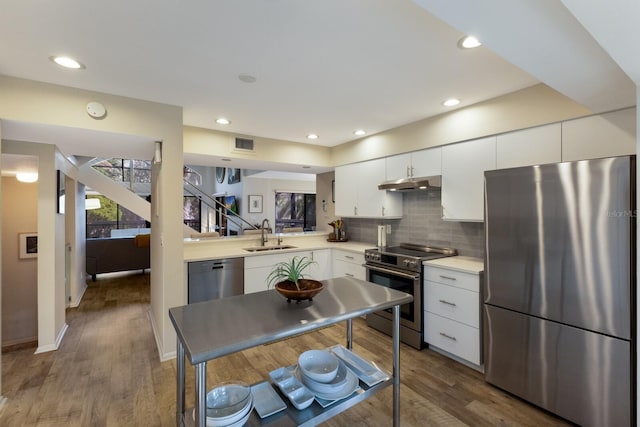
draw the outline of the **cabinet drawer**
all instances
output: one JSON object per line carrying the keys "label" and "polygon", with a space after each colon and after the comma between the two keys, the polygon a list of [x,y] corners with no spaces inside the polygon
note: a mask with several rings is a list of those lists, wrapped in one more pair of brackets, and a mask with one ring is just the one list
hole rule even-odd
{"label": "cabinet drawer", "polygon": [[359,253],[341,250],[333,249],[333,259],[357,264],[360,265],[365,264],[364,253]]}
{"label": "cabinet drawer", "polygon": [[424,284],[428,281],[447,285],[465,289],[475,292],[479,292],[479,276],[476,274],[467,273],[438,267],[425,266],[424,271]]}
{"label": "cabinet drawer", "polygon": [[425,331],[425,342],[453,354],[474,364],[480,365],[480,330],[425,311],[424,321]]}
{"label": "cabinet drawer", "polygon": [[366,272],[365,268],[358,264],[343,261],[338,259],[339,260],[334,260],[333,266],[334,268],[334,277],[344,277],[342,276],[353,277],[361,280],[365,280]]}
{"label": "cabinet drawer", "polygon": [[479,293],[460,288],[440,284],[432,282],[427,282],[424,288],[424,292],[425,310],[449,319],[454,320],[475,328],[479,328],[480,321],[479,298]]}

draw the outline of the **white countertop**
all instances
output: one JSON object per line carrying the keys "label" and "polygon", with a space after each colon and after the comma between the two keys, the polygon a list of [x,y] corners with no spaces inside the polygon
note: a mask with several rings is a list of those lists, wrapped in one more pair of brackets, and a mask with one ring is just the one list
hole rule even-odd
{"label": "white countertop", "polygon": [[468,273],[478,274],[484,271],[484,264],[483,259],[479,258],[464,256],[455,256],[453,257],[446,257],[423,262],[423,266],[434,266],[441,267]]}
{"label": "white countertop", "polygon": [[[375,247],[375,244],[368,244],[360,242],[327,242],[328,232],[308,232],[306,233],[287,233],[282,235],[282,245],[288,245],[295,246],[295,248],[273,251],[251,252],[242,248],[260,247],[260,235],[226,237],[220,238],[184,239],[184,262],[213,259],[258,256],[281,253],[326,249],[340,249],[363,254],[365,249]],[[265,246],[276,246],[278,236],[271,234]]]}

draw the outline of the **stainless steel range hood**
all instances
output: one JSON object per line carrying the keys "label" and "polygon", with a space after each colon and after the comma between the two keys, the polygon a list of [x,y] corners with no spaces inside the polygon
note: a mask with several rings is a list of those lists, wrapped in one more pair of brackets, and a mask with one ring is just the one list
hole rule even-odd
{"label": "stainless steel range hood", "polygon": [[398,180],[386,181],[378,185],[378,190],[397,191],[419,191],[440,190],[441,184],[441,175],[436,176],[422,177],[415,177],[399,179]]}

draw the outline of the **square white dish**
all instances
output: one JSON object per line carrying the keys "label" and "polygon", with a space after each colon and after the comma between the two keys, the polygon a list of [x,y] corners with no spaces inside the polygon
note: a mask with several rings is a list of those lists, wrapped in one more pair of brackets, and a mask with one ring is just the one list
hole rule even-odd
{"label": "square white dish", "polygon": [[264,418],[287,408],[286,404],[272,387],[268,381],[265,381],[260,383],[256,384],[251,387],[253,398],[254,407],[260,418]]}
{"label": "square white dish", "polygon": [[371,362],[369,362],[353,352],[340,345],[336,345],[329,348],[338,358],[344,362],[351,371],[358,376],[358,378],[370,387],[376,384],[389,379],[390,375],[380,369]]}

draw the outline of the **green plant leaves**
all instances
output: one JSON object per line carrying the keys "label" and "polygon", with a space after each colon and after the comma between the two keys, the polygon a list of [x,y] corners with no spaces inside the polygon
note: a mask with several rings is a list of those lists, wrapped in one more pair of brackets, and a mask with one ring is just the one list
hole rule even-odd
{"label": "green plant leaves", "polygon": [[288,280],[294,283],[299,291],[298,280],[305,277],[303,273],[309,266],[317,263],[305,256],[301,257],[296,256],[290,260],[281,262],[274,265],[274,268],[267,277],[267,283],[269,288],[279,282]]}

